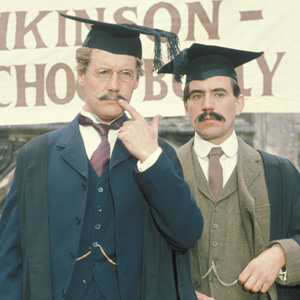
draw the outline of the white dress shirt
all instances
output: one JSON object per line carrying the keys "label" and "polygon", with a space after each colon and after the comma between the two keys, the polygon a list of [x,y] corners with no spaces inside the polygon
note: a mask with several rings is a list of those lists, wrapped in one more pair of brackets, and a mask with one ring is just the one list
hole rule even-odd
{"label": "white dress shirt", "polygon": [[[92,155],[97,148],[101,142],[101,136],[97,130],[92,126],[84,126],[79,123],[79,128],[83,141],[86,153],[88,158],[90,159]],[[149,168],[156,162],[162,151],[160,147],[143,163],[139,160],[137,166],[140,172],[147,170]],[[108,141],[110,145],[110,156],[112,155],[114,147],[118,137],[119,130],[110,129],[108,135]],[[101,123],[100,119],[94,114],[85,111],[81,108],[81,114],[86,117],[90,118],[94,123],[99,124]]]}
{"label": "white dress shirt", "polygon": [[230,137],[220,145],[216,145],[209,142],[203,139],[195,132],[194,149],[204,174],[208,182],[209,159],[208,155],[210,151],[213,147],[221,147],[224,153],[220,159],[220,163],[223,169],[223,187],[224,187],[232,173],[237,163],[238,142],[236,135],[234,130]]}

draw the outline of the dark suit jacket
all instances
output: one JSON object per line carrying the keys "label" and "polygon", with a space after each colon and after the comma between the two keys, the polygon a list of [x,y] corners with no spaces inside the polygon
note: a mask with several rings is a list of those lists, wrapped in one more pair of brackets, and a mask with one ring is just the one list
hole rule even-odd
{"label": "dark suit jacket", "polygon": [[[15,177],[0,224],[0,265],[5,267],[0,269],[0,293],[4,300],[19,300],[22,279],[23,299],[38,300],[60,299],[68,288],[75,263],[73,253],[76,258],[82,223],[75,220],[83,220],[88,186],[88,167],[84,147],[78,127],[77,117],[73,122],[62,128],[49,134],[47,138],[41,137],[30,142],[19,153]],[[118,276],[121,299],[140,299],[140,291],[143,299],[195,299],[194,291],[189,279],[188,256],[186,252],[201,235],[203,223],[202,216],[195,202],[191,197],[189,187],[182,178],[181,168],[174,150],[164,142],[160,141],[163,152],[156,163],[145,172],[139,173],[136,169],[136,160],[118,139],[114,149],[109,168],[110,183],[114,201],[116,225],[116,255],[118,266]],[[40,140],[47,140],[47,152],[38,150],[42,143]]]}

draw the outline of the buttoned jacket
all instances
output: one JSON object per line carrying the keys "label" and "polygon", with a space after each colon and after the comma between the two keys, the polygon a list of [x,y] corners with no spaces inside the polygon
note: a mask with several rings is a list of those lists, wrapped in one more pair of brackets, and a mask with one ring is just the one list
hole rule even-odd
{"label": "buttoned jacket", "polygon": [[[43,137],[33,140],[22,149],[18,157],[16,173],[0,226],[0,264],[4,266],[0,274],[0,279],[5,278],[7,288],[0,284],[1,296],[3,300],[20,300],[20,286],[22,280],[23,300],[38,300],[63,299],[68,288],[74,267],[87,198],[88,180],[88,163],[78,125],[77,117],[70,124]],[[114,201],[116,226],[116,256],[120,293],[122,299],[139,300],[140,292],[142,299],[164,299],[168,294],[176,300],[178,290],[180,299],[196,299],[189,277],[188,250],[201,235],[203,222],[201,214],[195,202],[191,197],[189,187],[181,177],[182,173],[179,161],[173,148],[160,140],[163,151],[156,163],[142,174],[136,170],[137,159],[130,154],[119,139],[115,146],[109,166],[110,185]],[[45,151],[35,151],[41,144],[41,139],[47,140]],[[175,270],[182,270],[179,275],[174,274]],[[38,183],[31,179],[38,179]]]}

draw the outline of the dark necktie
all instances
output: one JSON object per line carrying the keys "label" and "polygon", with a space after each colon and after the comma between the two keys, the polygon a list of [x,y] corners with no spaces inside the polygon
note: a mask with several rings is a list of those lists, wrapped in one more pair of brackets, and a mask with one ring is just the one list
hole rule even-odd
{"label": "dark necktie", "polygon": [[79,123],[84,126],[91,126],[95,128],[99,132],[101,136],[101,142],[90,158],[90,161],[98,177],[100,177],[103,172],[107,166],[109,162],[110,158],[110,145],[108,141],[108,133],[110,129],[118,129],[122,126],[125,119],[125,115],[124,114],[109,125],[103,124],[98,124],[94,123],[91,119],[80,114],[79,117]]}
{"label": "dark necktie", "polygon": [[209,161],[209,171],[208,175],[209,179],[209,184],[212,192],[214,196],[215,200],[217,200],[223,188],[223,172],[222,167],[220,163],[220,157],[224,154],[223,150],[219,147],[217,148],[212,148],[208,155]]}

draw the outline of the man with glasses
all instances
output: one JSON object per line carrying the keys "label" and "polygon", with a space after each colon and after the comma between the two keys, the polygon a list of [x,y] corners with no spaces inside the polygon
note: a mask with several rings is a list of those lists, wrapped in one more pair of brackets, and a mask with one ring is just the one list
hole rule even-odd
{"label": "man with glasses", "polygon": [[[133,91],[137,88],[142,70],[140,33],[155,35],[157,43],[163,35],[176,47],[176,35],[135,25],[123,25],[111,24],[63,15],[76,21],[94,24],[82,46],[76,53],[78,81],[85,91],[85,103],[80,113],[72,122],[58,130],[37,138],[27,144],[19,153],[15,175],[0,222],[0,300],[56,300],[60,299],[75,300],[111,300],[196,299],[190,276],[188,251],[201,235],[203,226],[201,213],[190,193],[188,185],[182,178],[181,167],[175,152],[167,143],[158,138],[159,116],[153,118],[151,125],[129,104]],[[154,64],[160,64],[160,54],[155,52]],[[124,113],[125,109],[131,116],[130,121]]]}

